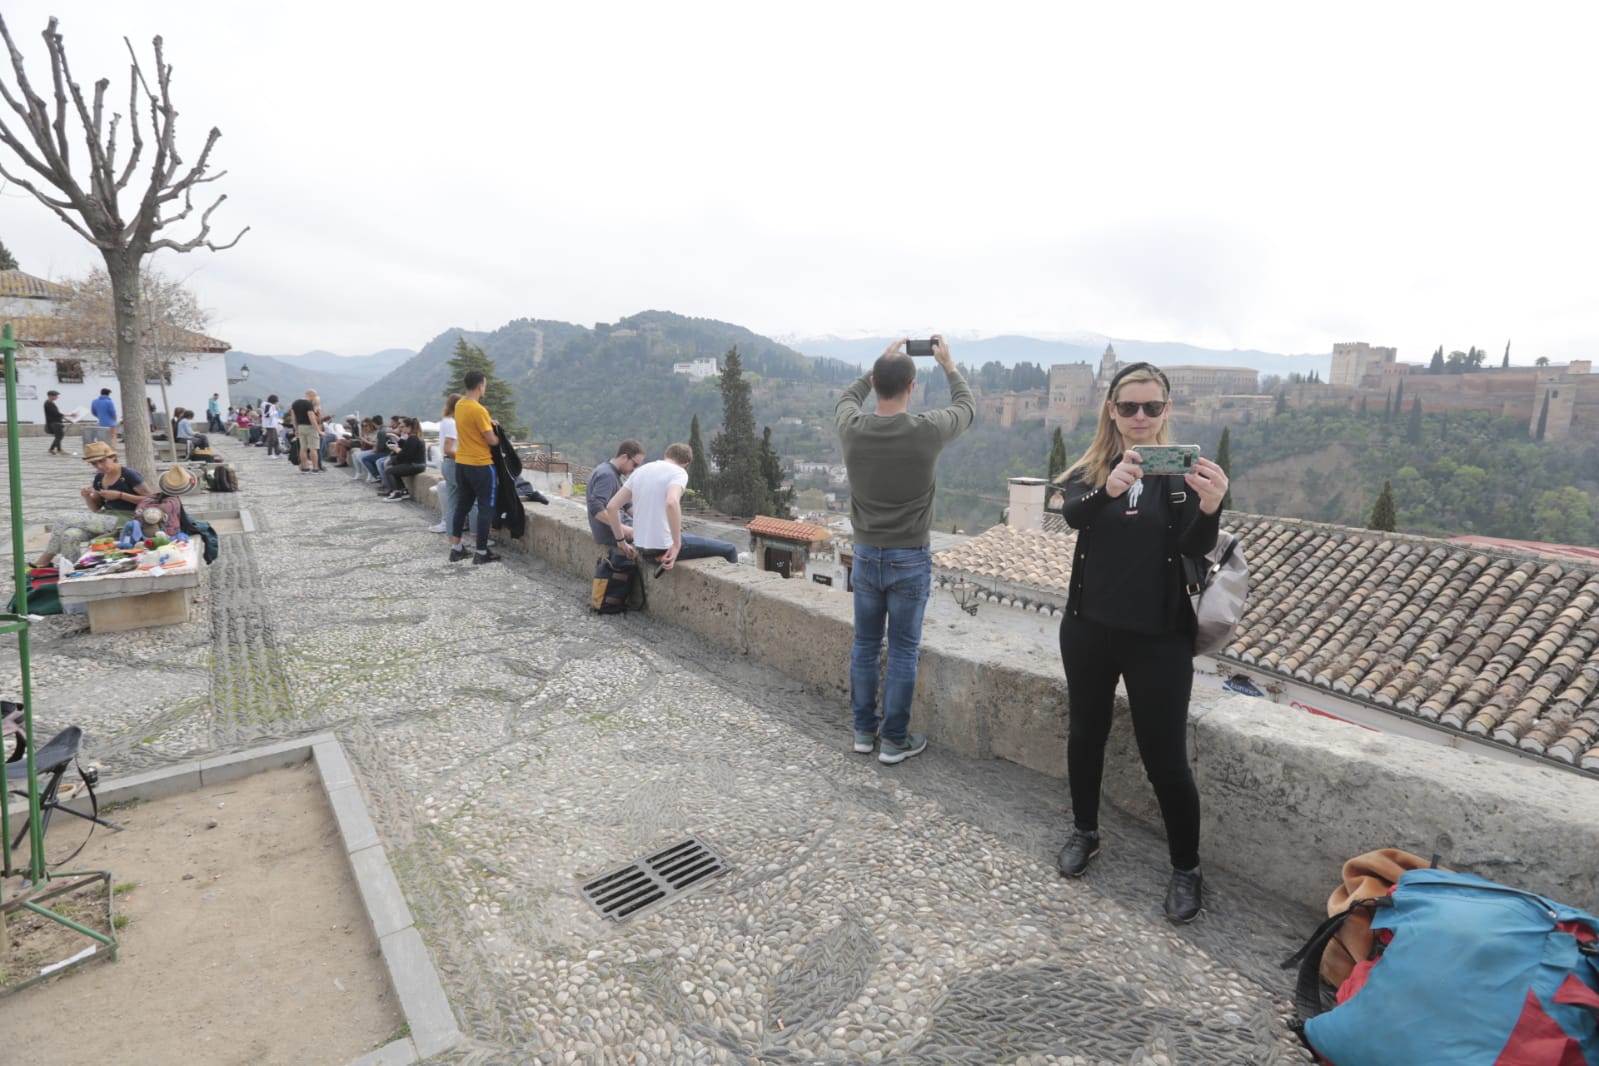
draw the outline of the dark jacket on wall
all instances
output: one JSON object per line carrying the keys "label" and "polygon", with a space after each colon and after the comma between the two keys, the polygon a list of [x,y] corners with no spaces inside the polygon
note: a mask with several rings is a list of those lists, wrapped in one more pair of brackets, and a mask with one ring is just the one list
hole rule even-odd
{"label": "dark jacket on wall", "polygon": [[495,487],[493,528],[506,529],[513,538],[522,538],[526,528],[526,515],[524,505],[517,493],[515,483],[522,470],[522,463],[503,428],[498,422],[493,422],[493,429],[499,442],[491,448],[491,463],[495,471]]}

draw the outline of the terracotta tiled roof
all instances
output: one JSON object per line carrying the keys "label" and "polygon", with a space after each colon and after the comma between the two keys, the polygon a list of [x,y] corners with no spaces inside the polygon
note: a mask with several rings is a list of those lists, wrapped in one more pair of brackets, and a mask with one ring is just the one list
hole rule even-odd
{"label": "terracotta tiled roof", "polygon": [[[82,350],[87,347],[65,334],[64,327],[60,319],[51,315],[33,315],[13,316],[6,320],[14,324],[16,337],[26,345],[36,349]],[[231,347],[229,342],[197,333],[179,330],[176,337],[183,342],[178,350],[186,352],[227,352]]]}
{"label": "terracotta tiled roof", "polygon": [[1062,598],[1067,594],[1075,533],[1062,534],[1039,530],[1019,530],[1006,526],[996,526],[951,548],[938,552],[934,557],[935,565],[975,577],[1034,587],[1056,593]]}
{"label": "terracotta tiled roof", "polygon": [[[1323,689],[1585,769],[1599,771],[1599,566],[1447,541],[1269,517],[1228,514],[1223,525],[1239,535],[1251,566],[1251,596],[1238,631],[1223,657]],[[1017,532],[1001,526],[935,557],[940,566],[1064,592],[1070,564],[1070,536],[1042,531]]]}
{"label": "terracotta tiled roof", "polygon": [[30,275],[19,270],[0,270],[0,297],[9,298],[28,298],[50,300],[67,300],[72,296],[71,290],[61,285]]}
{"label": "terracotta tiled roof", "polygon": [[823,527],[806,523],[783,520],[765,516],[758,516],[746,526],[747,531],[753,534],[771,537],[803,543],[830,540],[831,531]]}

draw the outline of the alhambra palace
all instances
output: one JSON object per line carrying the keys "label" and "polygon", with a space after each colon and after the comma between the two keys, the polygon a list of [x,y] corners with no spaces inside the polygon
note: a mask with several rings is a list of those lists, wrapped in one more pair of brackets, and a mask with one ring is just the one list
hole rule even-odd
{"label": "alhambra palace", "polygon": [[[1187,419],[1219,425],[1242,424],[1273,414],[1280,394],[1290,409],[1335,405],[1356,409],[1364,402],[1374,407],[1419,399],[1424,412],[1471,409],[1524,421],[1534,437],[1542,414],[1545,440],[1599,438],[1599,382],[1588,360],[1575,360],[1563,366],[1485,367],[1465,373],[1431,373],[1426,365],[1397,361],[1397,349],[1353,342],[1334,344],[1329,381],[1285,384],[1268,393],[1261,393],[1256,369],[1220,366],[1161,366],[1171,382],[1174,405]],[[984,395],[979,398],[980,416],[1005,426],[1040,420],[1069,432],[1091,415],[1120,364],[1113,347],[1108,344],[1097,369],[1087,362],[1050,366],[1048,388]]]}

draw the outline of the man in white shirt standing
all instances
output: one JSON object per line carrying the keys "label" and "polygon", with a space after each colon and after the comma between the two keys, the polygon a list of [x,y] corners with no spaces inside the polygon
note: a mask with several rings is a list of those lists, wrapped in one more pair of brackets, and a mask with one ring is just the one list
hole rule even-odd
{"label": "man in white shirt standing", "polygon": [[[639,466],[631,475],[627,483],[612,496],[604,512],[605,521],[611,527],[619,549],[630,559],[641,553],[648,558],[659,558],[662,569],[671,569],[677,560],[720,556],[730,563],[737,563],[737,549],[731,542],[683,534],[681,530],[681,498],[688,481],[688,466],[693,462],[693,452],[686,443],[673,443],[666,448],[663,459]],[[621,511],[630,501],[633,506],[632,543],[627,542]]]}

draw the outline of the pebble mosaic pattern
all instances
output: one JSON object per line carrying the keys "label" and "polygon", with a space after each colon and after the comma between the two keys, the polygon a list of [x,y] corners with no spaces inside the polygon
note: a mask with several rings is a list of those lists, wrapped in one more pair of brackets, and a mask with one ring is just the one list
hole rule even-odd
{"label": "pebble mosaic pattern", "polygon": [[[240,497],[191,497],[191,507],[248,507],[259,531],[226,538],[192,622],[166,629],[95,637],[78,618],[51,618],[34,627],[35,702],[42,730],[81,723],[93,757],[112,775],[330,727],[338,731],[467,1039],[438,1062],[467,1066],[586,1063],[754,1063],[1273,1064],[1309,1061],[1287,1028],[1289,980],[1276,966],[1314,925],[1315,916],[1253,890],[1211,864],[1206,916],[1178,929],[1160,919],[1166,873],[1163,841],[1129,820],[1107,817],[1105,850],[1086,879],[1063,882],[1052,866],[1066,824],[1064,784],[1000,762],[969,762],[937,750],[893,768],[849,751],[848,709],[644,614],[602,619],[586,611],[587,584],[518,553],[486,568],[445,562],[446,539],[426,532],[432,513],[383,501],[336,470],[311,476],[226,440],[219,451],[240,468]],[[730,872],[624,924],[602,920],[577,893],[581,881],[685,836],[698,836],[728,861]],[[28,520],[40,523],[87,478],[81,462],[43,457],[45,441],[24,440]],[[5,646],[0,665],[15,674],[15,650]]]}

